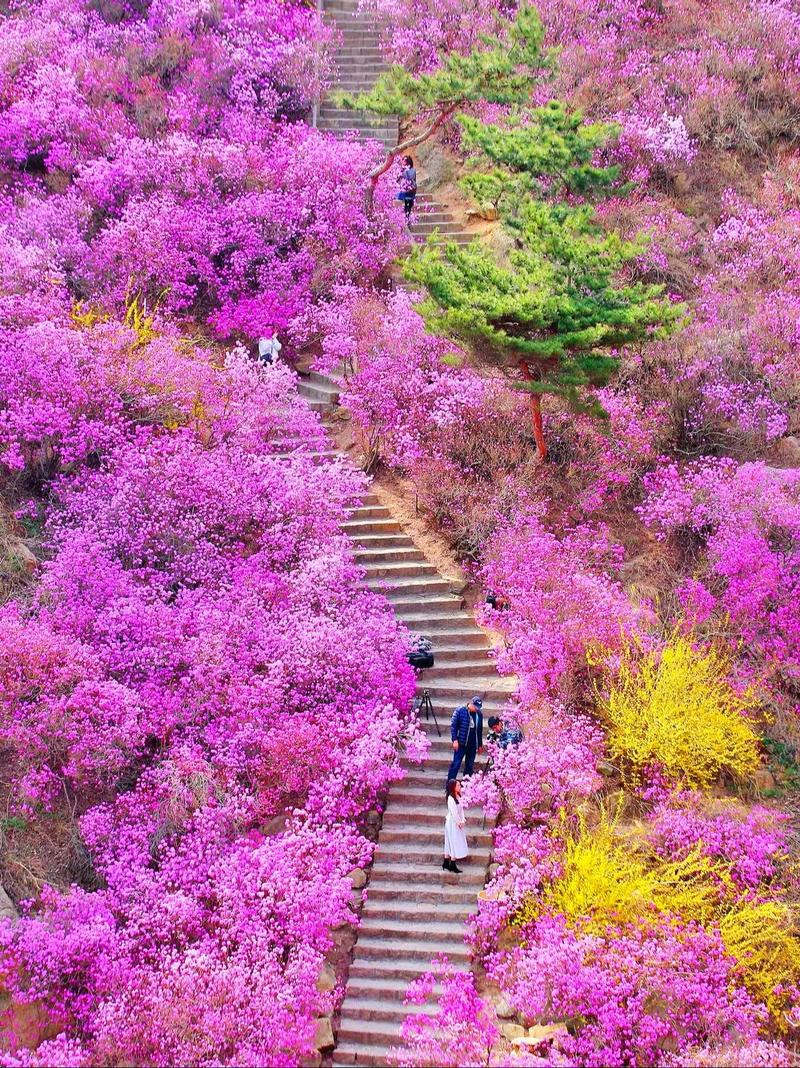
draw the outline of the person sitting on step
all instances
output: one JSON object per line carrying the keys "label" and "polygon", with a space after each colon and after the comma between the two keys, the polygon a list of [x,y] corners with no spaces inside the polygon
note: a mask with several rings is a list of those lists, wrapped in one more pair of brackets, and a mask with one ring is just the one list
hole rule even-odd
{"label": "person sitting on step", "polygon": [[461,783],[454,779],[450,779],[447,784],[447,811],[445,821],[443,870],[459,874],[463,871],[457,866],[456,861],[466,858],[468,854],[468,846],[464,829],[466,818],[460,799],[461,791]]}
{"label": "person sitting on step", "polygon": [[454,754],[448,773],[448,781],[457,777],[462,761],[464,761],[464,776],[472,776],[476,754],[483,751],[483,733],[482,700],[479,696],[474,696],[467,705],[460,706],[454,710],[451,720],[451,737]]}
{"label": "person sitting on step", "polygon": [[522,733],[518,729],[508,728],[504,725],[504,721],[501,717],[491,716],[488,721],[489,731],[487,737],[488,743],[497,745],[500,749],[505,749],[512,745],[517,746],[522,740]]}

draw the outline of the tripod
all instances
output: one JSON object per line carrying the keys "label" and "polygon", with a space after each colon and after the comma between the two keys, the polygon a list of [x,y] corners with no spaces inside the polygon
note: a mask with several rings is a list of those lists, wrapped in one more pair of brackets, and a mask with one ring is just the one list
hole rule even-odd
{"label": "tripod", "polygon": [[431,699],[430,692],[427,688],[423,690],[422,696],[414,699],[413,709],[421,719],[423,715],[427,721],[432,718],[436,727],[438,736],[441,736],[441,731]]}

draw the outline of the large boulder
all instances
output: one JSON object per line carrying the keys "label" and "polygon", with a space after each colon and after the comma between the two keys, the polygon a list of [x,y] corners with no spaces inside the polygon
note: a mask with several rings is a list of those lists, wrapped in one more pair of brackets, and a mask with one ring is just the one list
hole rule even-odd
{"label": "large boulder", "polygon": [[314,1048],[320,1052],[332,1049],[334,1045],[334,1037],[331,1018],[328,1016],[317,1018],[314,1042]]}

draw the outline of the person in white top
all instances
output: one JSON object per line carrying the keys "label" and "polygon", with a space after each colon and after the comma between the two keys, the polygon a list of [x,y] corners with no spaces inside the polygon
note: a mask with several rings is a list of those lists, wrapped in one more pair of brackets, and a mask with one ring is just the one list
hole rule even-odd
{"label": "person in white top", "polygon": [[447,784],[447,813],[445,822],[443,870],[461,874],[462,869],[457,866],[456,861],[468,857],[468,846],[464,828],[466,819],[460,799],[461,793],[461,783],[454,779],[450,779]]}
{"label": "person in white top", "polygon": [[276,362],[280,353],[282,346],[275,333],[270,338],[260,337],[258,344],[258,356],[259,362],[263,365],[271,365]]}

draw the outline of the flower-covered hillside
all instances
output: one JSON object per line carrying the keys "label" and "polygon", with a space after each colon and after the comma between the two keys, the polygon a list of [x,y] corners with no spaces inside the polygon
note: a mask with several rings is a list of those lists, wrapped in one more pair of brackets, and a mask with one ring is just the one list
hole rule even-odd
{"label": "flower-covered hillside", "polygon": [[32,574],[10,576],[0,615],[0,717],[3,883],[22,913],[0,927],[4,1063],[296,1063],[313,1050],[317,1019],[333,1010],[337,993],[318,981],[334,928],[352,923],[350,870],[372,856],[364,824],[417,735],[407,716],[413,686],[403,635],[382,600],[358,589],[359,572],[339,525],[365,483],[331,455],[320,423],[296,394],[296,375],[286,366],[258,368],[251,354],[254,338],[278,330],[340,281],[369,283],[396,252],[398,227],[382,211],[366,221],[358,180],[375,156],[368,146],[324,138],[303,122],[314,96],[330,77],[330,32],[306,3],[45,3],[13,4],[0,25],[0,271],[0,458],[4,531],[37,549]]}

